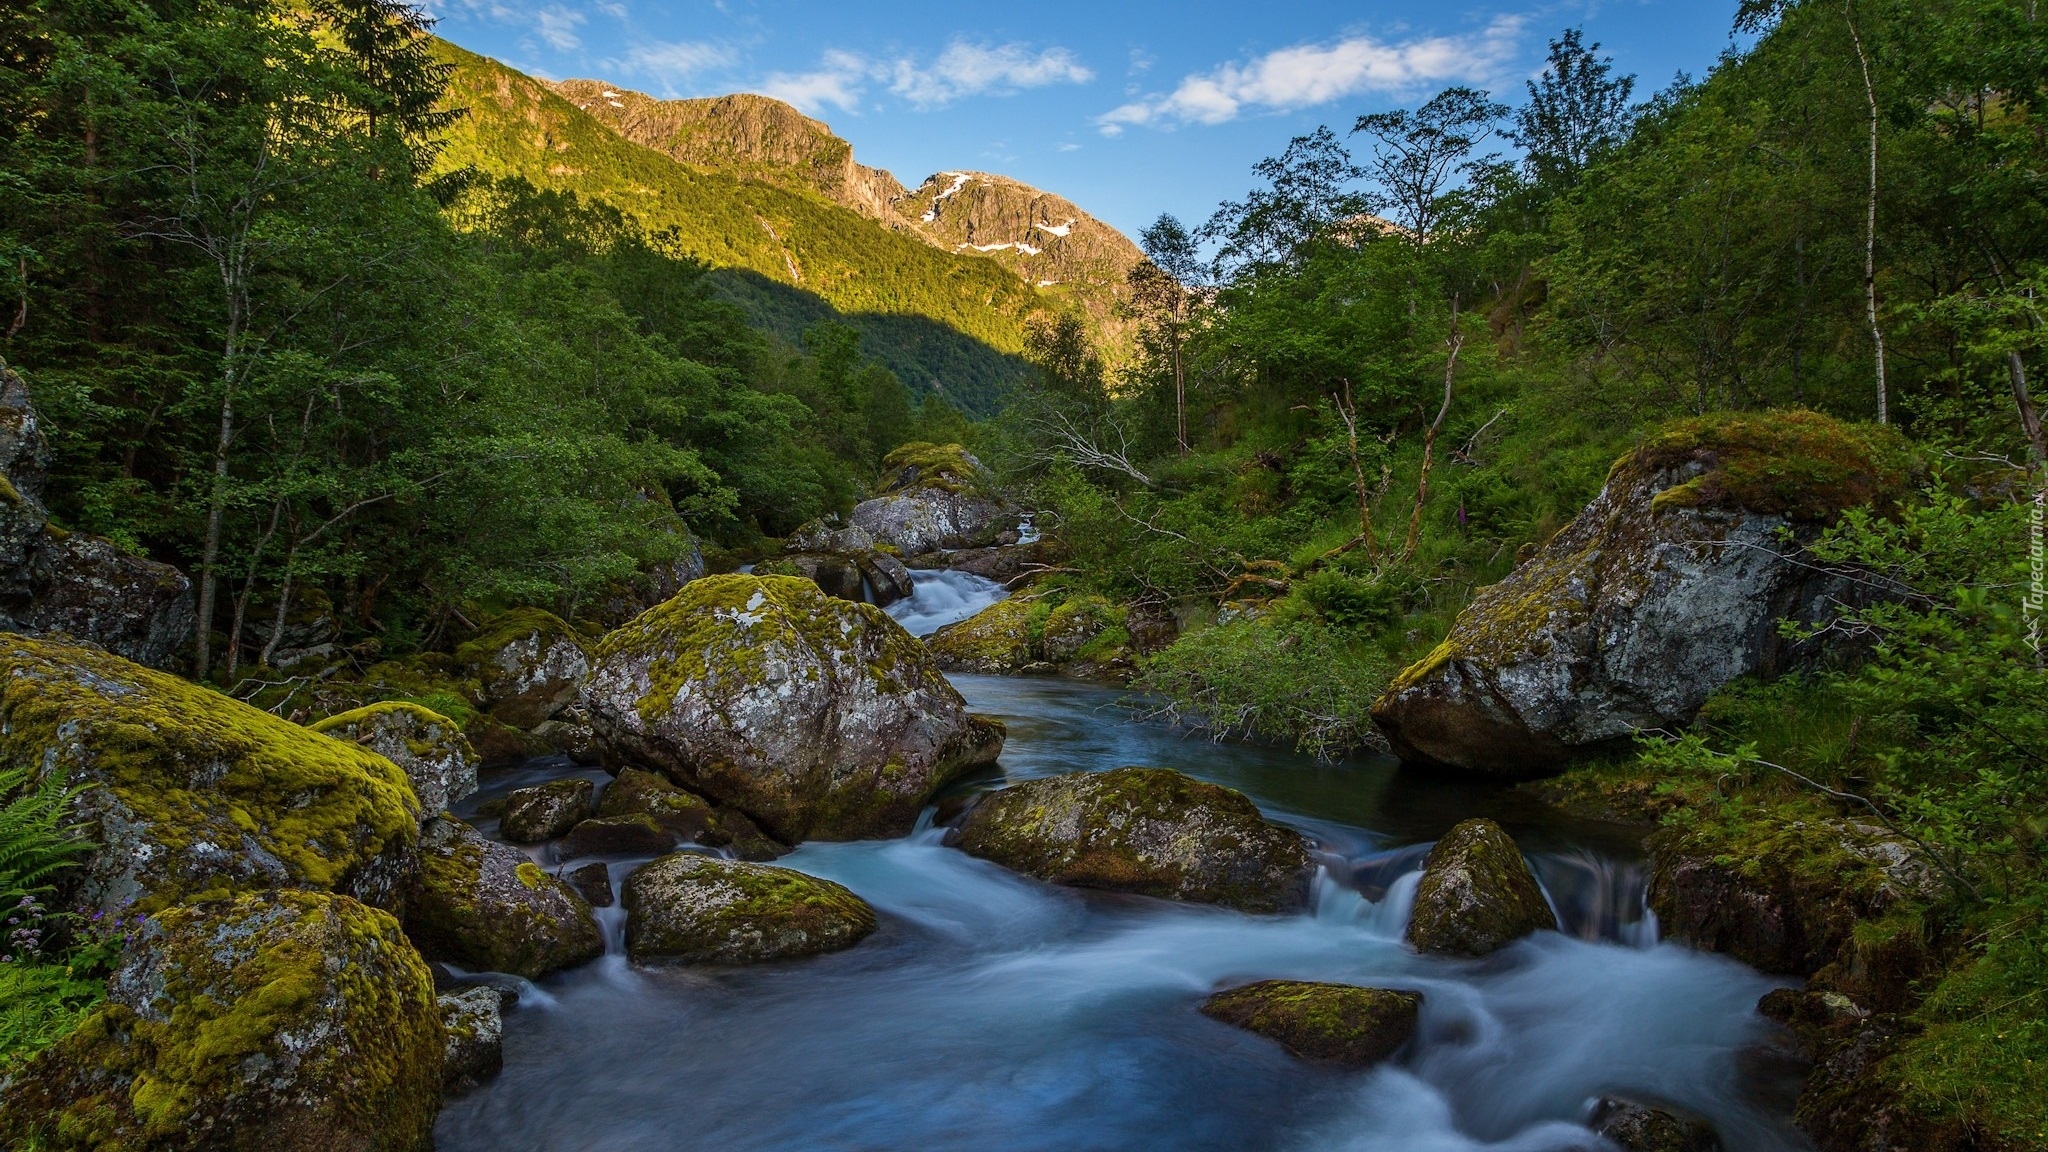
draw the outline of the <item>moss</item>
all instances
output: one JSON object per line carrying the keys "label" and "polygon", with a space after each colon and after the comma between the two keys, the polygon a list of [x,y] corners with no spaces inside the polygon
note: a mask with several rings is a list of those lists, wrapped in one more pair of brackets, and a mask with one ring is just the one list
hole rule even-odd
{"label": "moss", "polygon": [[1616,464],[1609,482],[1652,475],[1687,466],[1699,466],[1699,474],[1656,494],[1651,505],[1656,510],[1678,507],[1738,508],[1799,521],[1830,521],[1847,508],[1865,505],[1889,506],[1905,493],[1915,465],[1908,443],[1890,426],[1846,423],[1812,411],[1794,410],[1756,413],[1723,413],[1683,420],[1664,427]]}
{"label": "moss", "polygon": [[322,890],[359,889],[380,900],[376,876],[405,858],[417,834],[418,805],[404,772],[382,756],[322,736],[194,684],[92,649],[10,635],[0,647],[0,752],[12,759],[68,767],[76,780],[102,786],[121,816],[98,804],[100,852],[92,870],[96,901],[136,897],[135,911],[150,912],[180,899],[283,884]]}
{"label": "moss", "polygon": [[538,608],[517,608],[498,615],[484,624],[476,634],[456,649],[454,656],[459,665],[478,667],[490,664],[504,648],[536,635],[546,638],[565,638],[580,645],[581,639],[570,625],[554,614]]}
{"label": "moss", "polygon": [[944,666],[960,670],[996,673],[1015,671],[1034,660],[1036,649],[1051,609],[1026,598],[1014,597],[996,602],[968,619],[947,627],[925,640],[927,648]]}
{"label": "moss", "polygon": [[1517,844],[1496,822],[1482,818],[1459,822],[1434,845],[1426,859],[1406,937],[1422,952],[1470,956],[1488,955],[1535,931],[1558,928],[1557,920]]}
{"label": "moss", "polygon": [[406,1152],[425,1146],[437,1107],[442,1040],[431,975],[390,915],[348,899],[304,892],[276,892],[180,907],[158,915],[142,932],[123,974],[124,1000],[103,1006],[75,1032],[22,1069],[0,1111],[0,1141],[23,1139],[33,1131],[52,1148],[266,1147],[288,1152],[333,1146]]}
{"label": "moss", "polygon": [[1418,1023],[1421,998],[1418,994],[1327,983],[1269,980],[1214,994],[1200,1008],[1210,1018],[1274,1039],[1299,1058],[1358,1066],[1374,1065],[1389,1057],[1412,1037]]}
{"label": "moss", "polygon": [[720,860],[680,853],[661,858],[637,871],[626,881],[622,899],[628,913],[628,946],[634,960],[685,963],[743,963],[816,954],[853,946],[876,928],[874,910],[851,891],[833,882],[784,868]]}
{"label": "moss", "polygon": [[956,443],[940,445],[927,442],[910,442],[893,449],[883,460],[884,483],[878,494],[887,495],[919,489],[935,489],[953,493],[967,492],[979,479],[984,471],[963,446]]}
{"label": "moss", "polygon": [[423,839],[418,880],[408,914],[407,931],[427,955],[472,967],[536,978],[549,971],[578,964],[602,954],[603,942],[586,902],[574,890],[525,858],[519,850],[487,840],[459,821],[445,815],[430,823]]}

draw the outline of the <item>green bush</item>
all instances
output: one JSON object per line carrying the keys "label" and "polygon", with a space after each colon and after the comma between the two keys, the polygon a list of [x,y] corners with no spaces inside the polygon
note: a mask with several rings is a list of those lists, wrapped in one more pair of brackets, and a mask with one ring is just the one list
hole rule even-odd
{"label": "green bush", "polygon": [[1334,758],[1375,739],[1369,708],[1392,673],[1392,664],[1378,648],[1311,617],[1286,620],[1242,619],[1189,633],[1149,661],[1137,684],[1162,698],[1164,713],[1173,719],[1207,729],[1218,735],[1246,735],[1286,741],[1320,758]]}

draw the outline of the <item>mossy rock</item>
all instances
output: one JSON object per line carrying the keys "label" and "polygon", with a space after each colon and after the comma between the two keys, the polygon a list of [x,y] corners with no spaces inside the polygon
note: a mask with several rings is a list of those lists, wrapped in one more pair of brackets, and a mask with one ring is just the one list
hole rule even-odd
{"label": "mossy rock", "polygon": [[[1088,659],[1091,646],[1112,629],[1121,630],[1124,614],[1121,608],[1100,596],[1070,596],[1047,614],[1040,629],[1040,648],[1043,659],[1054,664],[1064,664],[1080,659]],[[1098,660],[1109,659],[1114,653],[1098,649],[1091,654]]]}
{"label": "mossy rock", "polygon": [[743,860],[768,860],[787,850],[764,835],[743,813],[716,805],[652,772],[626,767],[608,786],[599,801],[597,816],[604,818],[640,815],[651,818],[676,836],[678,841],[716,848],[729,848]]}
{"label": "mossy rock", "polygon": [[487,623],[480,632],[457,649],[455,659],[475,673],[487,708],[496,719],[514,728],[529,729],[552,718],[576,699],[580,685],[589,672],[589,657],[581,637],[566,622],[544,610],[525,608],[508,612]]}
{"label": "mossy rock", "polygon": [[628,952],[636,962],[740,964],[812,955],[852,947],[877,927],[873,909],[842,885],[784,868],[719,859],[691,853],[678,853],[655,860],[626,879],[621,900],[627,911]]}
{"label": "mossy rock", "polygon": [[464,725],[464,733],[474,749],[483,768],[493,768],[514,766],[554,751],[553,747],[545,736],[527,732],[504,723],[489,713],[477,712]]}
{"label": "mossy rock", "polygon": [[429,970],[390,915],[346,897],[290,890],[178,906],[148,919],[109,984],[109,1000],[79,1028],[16,1072],[0,1100],[0,1145],[58,1150],[245,1150],[249,1152],[422,1152],[430,1147],[443,1073],[443,1029]]}
{"label": "mossy rock", "polygon": [[1701,1120],[1658,1108],[1615,1100],[1602,1100],[1595,1110],[1590,1124],[1594,1131],[1625,1152],[1721,1152],[1721,1145],[1710,1125]]}
{"label": "mossy rock", "polygon": [[1389,1058],[1411,1038],[1417,1027],[1422,996],[1415,993],[1330,983],[1267,980],[1213,994],[1202,1003],[1201,1012],[1213,1019],[1273,1039],[1300,1059],[1359,1067],[1373,1066]]}
{"label": "mossy rock", "polygon": [[970,453],[958,443],[940,445],[927,442],[909,442],[890,451],[883,459],[882,480],[875,493],[882,496],[924,489],[935,489],[953,493],[964,492],[986,480],[988,470]]}
{"label": "mossy rock", "polygon": [[444,1091],[459,1091],[474,1087],[498,1074],[503,1065],[502,992],[487,986],[474,986],[457,992],[439,995],[437,1006],[441,1016],[444,1038],[442,1081]]}
{"label": "mossy rock", "polygon": [[595,791],[594,782],[583,777],[566,777],[507,793],[500,823],[500,835],[515,843],[535,844],[558,838],[590,815]]}
{"label": "mossy rock", "polygon": [[555,847],[555,860],[566,861],[593,856],[655,857],[674,851],[682,842],[681,837],[644,812],[583,820],[571,829]]}
{"label": "mossy rock", "polygon": [[207,689],[94,649],[13,635],[0,636],[0,755],[10,762],[35,764],[89,787],[76,804],[89,836],[99,845],[83,871],[77,903],[113,912],[150,912],[184,901],[276,887],[342,892],[379,906],[394,907],[415,860],[420,807],[404,771],[373,751],[321,735]]}
{"label": "mossy rock", "polygon": [[1423,952],[1463,956],[1484,956],[1538,930],[1555,930],[1559,924],[1537,880],[1513,839],[1495,821],[1473,818],[1455,826],[1433,845],[1426,859],[1407,933],[1408,940]]}
{"label": "mossy rock", "polygon": [[896,836],[909,831],[928,798],[965,768],[993,761],[1001,748],[1001,725],[968,715],[963,701],[918,642],[878,608],[825,596],[812,582],[790,578],[729,575],[696,580],[676,597],[608,636],[598,648],[585,700],[609,764],[650,766],[707,797],[741,810],[778,841]]}
{"label": "mossy rock", "polygon": [[926,645],[938,666],[948,671],[988,674],[1012,674],[1037,661],[1037,639],[1048,612],[1045,607],[1026,599],[1015,598],[998,601],[969,618],[943,627],[925,639]]}
{"label": "mossy rock", "polygon": [[1777,675],[1825,654],[1822,642],[1789,639],[1779,622],[1819,623],[1842,605],[1867,602],[1875,585],[1826,566],[1801,562],[1799,551],[1848,506],[1887,507],[1907,492],[1911,458],[1895,432],[1804,411],[1704,417],[1672,424],[1616,463],[1600,495],[1528,561],[1474,597],[1437,649],[1396,676],[1373,707],[1374,719],[1402,760],[1512,777],[1534,777],[1558,771],[1586,752],[1623,742],[1641,730],[1687,726],[1714,691],[1743,675]]}
{"label": "mossy rock", "polygon": [[901,446],[886,456],[876,497],[857,505],[848,519],[851,526],[867,533],[879,548],[892,548],[899,557],[910,558],[942,549],[977,549],[997,544],[1018,522],[1015,510],[986,494],[987,470],[958,444],[936,445],[918,442]]}
{"label": "mossy rock", "polygon": [[473,794],[477,788],[478,755],[453,720],[420,705],[395,701],[374,704],[342,713],[311,725],[312,731],[369,749],[394,763],[404,771],[419,802],[423,821],[439,815],[452,803]]}
{"label": "mossy rock", "polygon": [[1257,913],[1293,911],[1307,906],[1315,865],[1301,834],[1266,822],[1254,804],[1240,793],[1165,769],[1128,767],[1100,773],[1080,773],[1031,781],[1001,790],[977,802],[947,842],[1013,870],[1056,883],[1226,906]]}
{"label": "mossy rock", "polygon": [[471,969],[504,972],[532,978],[596,958],[603,953],[603,938],[588,905],[575,891],[514,848],[488,840],[458,820],[445,815],[427,825],[422,837],[420,873],[407,911],[406,930],[428,958],[448,961]]}

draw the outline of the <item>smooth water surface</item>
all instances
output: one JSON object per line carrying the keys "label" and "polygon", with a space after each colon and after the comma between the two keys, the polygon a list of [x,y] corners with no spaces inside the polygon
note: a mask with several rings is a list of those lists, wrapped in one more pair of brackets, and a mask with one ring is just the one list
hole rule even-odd
{"label": "smooth water surface", "polygon": [[[1378,760],[1324,766],[1274,749],[1205,742],[1132,720],[1119,692],[1060,680],[957,677],[972,706],[1010,722],[1002,773],[1012,779],[1131,763],[1164,764],[1240,789],[1317,840],[1327,865],[1313,913],[1276,918],[1040,885],[943,846],[935,830],[888,842],[806,844],[780,863],[845,883],[877,907],[883,927],[854,950],[809,960],[733,969],[633,969],[617,953],[617,910],[605,916],[615,955],[542,982],[507,1017],[504,1074],[446,1107],[436,1133],[442,1152],[533,1150],[982,1150],[1198,1149],[1555,1150],[1605,1147],[1580,1123],[1592,1098],[1611,1094],[1666,1101],[1713,1118],[1731,1152],[1800,1148],[1782,1123],[1747,1104],[1737,1056],[1767,1035],[1752,1006],[1773,982],[1734,962],[1653,940],[1641,907],[1640,866],[1624,838],[1558,824],[1487,790],[1417,786]],[[1458,818],[1480,812],[1501,818],[1524,840],[1567,924],[1479,962],[1421,958],[1400,943],[1424,843]],[[1426,996],[1420,1038],[1395,1065],[1364,1073],[1303,1065],[1270,1042],[1200,1017],[1197,1004],[1216,988],[1276,976],[1420,989]]]}

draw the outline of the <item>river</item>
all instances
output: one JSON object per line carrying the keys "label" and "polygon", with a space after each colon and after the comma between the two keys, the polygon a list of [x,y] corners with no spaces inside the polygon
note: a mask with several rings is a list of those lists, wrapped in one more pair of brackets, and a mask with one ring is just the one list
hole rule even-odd
{"label": "river", "polygon": [[[620,955],[618,909],[604,910],[612,954],[529,988],[506,1018],[504,1073],[445,1107],[435,1137],[442,1152],[764,1150],[1067,1152],[1152,1149],[1556,1152],[1607,1147],[1582,1124],[1592,1100],[1605,1094],[1668,1102],[1713,1120],[1728,1152],[1777,1152],[1805,1147],[1783,1118],[1753,1102],[1782,1096],[1748,1081],[1743,1054],[1768,1035],[1753,1005],[1776,982],[1729,960],[1659,940],[1642,903],[1642,864],[1633,839],[1609,827],[1574,824],[1496,787],[1429,784],[1376,757],[1324,765],[1276,748],[1208,741],[1134,719],[1118,690],[1054,678],[954,677],[972,707],[1010,725],[1001,768],[961,787],[1130,764],[1165,765],[1246,792],[1272,818],[1311,835],[1326,866],[1311,913],[1276,917],[1049,887],[948,849],[929,827],[897,841],[805,844],[778,863],[846,884],[878,909],[882,928],[846,953],[743,969],[635,969]],[[1473,814],[1499,818],[1527,849],[1565,925],[1477,962],[1418,956],[1401,939],[1423,851],[1449,825]],[[1268,1041],[1203,1018],[1195,1007],[1216,988],[1273,976],[1417,989],[1425,995],[1419,1036],[1395,1063],[1366,1073],[1304,1065]],[[956,573],[919,574],[919,595],[892,612],[918,630],[1000,592]],[[569,768],[543,761],[493,779],[473,802]]]}

